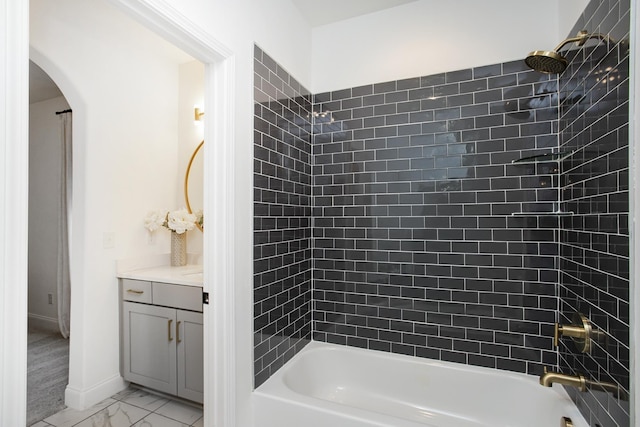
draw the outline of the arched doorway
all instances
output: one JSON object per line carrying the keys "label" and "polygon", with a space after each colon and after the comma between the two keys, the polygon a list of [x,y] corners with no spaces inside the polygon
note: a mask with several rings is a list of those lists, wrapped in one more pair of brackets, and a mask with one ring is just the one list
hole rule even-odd
{"label": "arched doorway", "polygon": [[71,161],[72,153],[71,110],[68,102],[56,84],[38,65],[30,60],[29,87],[29,180],[28,311],[27,400],[27,426],[32,424],[64,408],[64,394],[68,381],[70,293],[69,270],[69,223],[71,203]]}

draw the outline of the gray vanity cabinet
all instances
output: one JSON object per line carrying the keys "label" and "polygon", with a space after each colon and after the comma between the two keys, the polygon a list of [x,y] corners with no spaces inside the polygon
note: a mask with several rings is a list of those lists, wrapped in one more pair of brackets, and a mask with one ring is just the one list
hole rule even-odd
{"label": "gray vanity cabinet", "polygon": [[163,392],[176,395],[177,389],[177,374],[176,365],[177,361],[176,344],[174,328],[176,324],[176,309],[128,302],[123,302],[123,341],[124,371],[123,375],[126,380]]}
{"label": "gray vanity cabinet", "polygon": [[203,402],[203,327],[201,295],[202,289],[197,287],[125,279],[121,279],[121,338],[122,374],[125,379],[139,385],[201,403]]}
{"label": "gray vanity cabinet", "polygon": [[178,396],[201,403],[203,402],[203,323],[202,314],[192,312],[177,310],[177,328],[181,335],[176,338],[177,344],[177,392]]}

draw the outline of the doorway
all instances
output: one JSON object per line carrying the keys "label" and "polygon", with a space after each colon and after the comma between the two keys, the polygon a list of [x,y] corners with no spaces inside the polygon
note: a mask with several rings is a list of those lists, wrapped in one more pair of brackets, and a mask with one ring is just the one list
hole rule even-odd
{"label": "doorway", "polygon": [[69,313],[70,291],[69,277],[68,224],[71,195],[70,169],[71,147],[71,111],[68,102],[56,84],[38,65],[30,60],[29,69],[29,207],[28,278],[28,335],[27,372],[27,425],[31,425],[64,408],[64,393],[68,381],[69,361]]}
{"label": "doorway", "polygon": [[[26,390],[26,334],[27,312],[26,306],[27,236],[27,124],[27,84],[21,85],[21,76],[27,77],[27,50],[29,21],[28,4],[12,4],[2,30],[9,41],[5,56],[0,61],[9,72],[0,75],[4,93],[8,94],[5,115],[8,126],[1,139],[6,155],[3,159],[7,178],[2,195],[6,208],[2,214],[5,255],[1,261],[4,279],[0,288],[4,308],[0,324],[3,335],[2,373],[0,425],[24,425],[26,408],[23,400]],[[141,19],[147,27],[156,29],[161,35],[205,63],[207,87],[205,102],[210,111],[219,111],[208,119],[204,135],[211,147],[205,155],[206,170],[215,170],[215,180],[204,179],[212,183],[206,191],[218,195],[219,207],[211,210],[212,198],[205,196],[204,212],[210,212],[211,222],[204,235],[205,248],[233,248],[233,190],[231,169],[233,165],[234,89],[233,53],[180,15],[149,3],[134,0],[114,2],[129,10],[127,14]],[[71,348],[72,371],[66,393],[67,402],[71,394],[75,407],[86,407],[108,395],[113,388],[120,387],[113,330],[113,283],[93,274],[89,267],[99,272],[109,271],[108,267],[95,269],[93,253],[103,250],[103,228],[87,220],[95,206],[76,204],[74,211],[80,212],[73,220],[75,234],[83,238],[73,242],[73,252],[78,251],[78,265],[83,266],[72,278],[91,283],[91,293],[85,288],[73,289],[77,312],[72,308],[74,339]],[[233,399],[234,375],[232,351],[233,333],[219,334],[218,330],[233,330],[233,293],[226,287],[233,282],[233,263],[228,260],[230,254],[220,258],[220,266],[214,270],[205,267],[205,290],[216,292],[217,298],[212,302],[211,313],[205,312],[205,331],[209,327],[209,343],[205,343],[205,354],[216,352],[216,357],[204,356],[211,361],[205,374],[205,392],[218,394],[213,405],[205,414],[213,412],[218,425],[233,425],[224,421],[233,418]],[[104,135],[96,133],[92,126],[97,118],[119,112],[94,106],[92,112],[86,109],[88,97],[68,84],[76,76],[56,67],[53,77],[71,91],[69,99],[76,109],[74,131],[82,159],[88,154],[82,148],[87,141],[109,149],[116,140],[104,141]],[[87,194],[102,204],[109,194],[88,191],[80,179],[80,194]],[[81,169],[76,176],[83,177],[96,171]],[[141,121],[140,113],[123,118]],[[102,82],[93,81],[92,89],[100,90]],[[92,160],[105,161],[101,151]],[[149,129],[153,121],[145,121],[145,132]],[[36,52],[40,58],[45,49]],[[139,108],[136,113],[145,112],[145,108]]]}

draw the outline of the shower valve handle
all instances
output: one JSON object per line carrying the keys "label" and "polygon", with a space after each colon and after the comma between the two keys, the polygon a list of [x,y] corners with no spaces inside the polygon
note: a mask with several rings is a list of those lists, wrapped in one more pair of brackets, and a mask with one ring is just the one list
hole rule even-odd
{"label": "shower valve handle", "polygon": [[591,348],[591,342],[593,329],[589,320],[583,315],[577,312],[573,316],[571,325],[560,325],[559,323],[555,323],[554,334],[554,345],[555,347],[559,346],[559,340],[560,336],[564,336],[571,337],[578,348],[579,351],[583,353],[588,353]]}

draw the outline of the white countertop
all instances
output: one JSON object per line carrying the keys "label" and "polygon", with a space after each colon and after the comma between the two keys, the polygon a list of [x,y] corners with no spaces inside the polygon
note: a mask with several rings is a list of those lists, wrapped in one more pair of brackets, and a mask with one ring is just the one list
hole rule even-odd
{"label": "white countertop", "polygon": [[191,265],[187,265],[178,267],[166,266],[167,265],[143,268],[127,271],[117,273],[117,278],[122,278],[138,280],[151,281],[201,287],[203,286],[203,266],[198,264]]}

